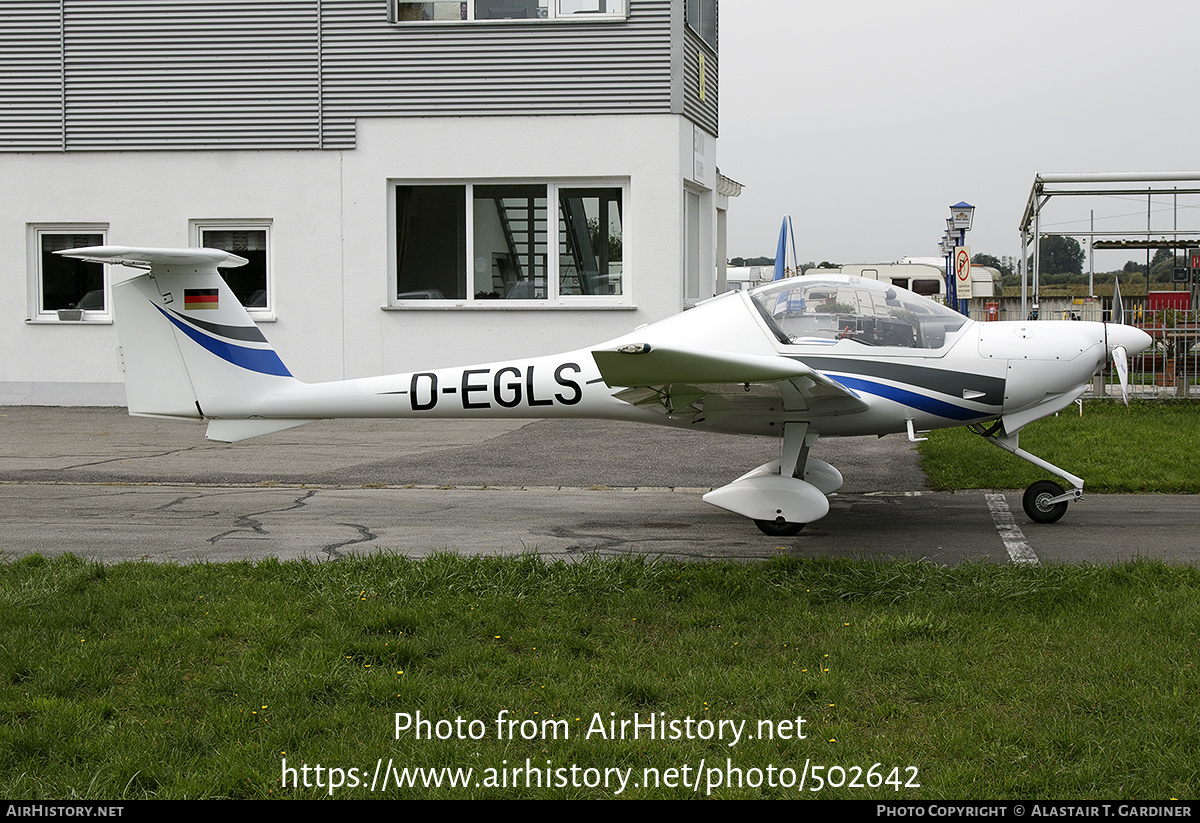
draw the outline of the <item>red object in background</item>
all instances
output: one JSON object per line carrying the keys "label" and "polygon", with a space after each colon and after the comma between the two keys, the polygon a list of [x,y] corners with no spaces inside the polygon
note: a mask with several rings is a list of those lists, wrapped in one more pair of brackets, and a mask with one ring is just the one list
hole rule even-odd
{"label": "red object in background", "polygon": [[1191,291],[1149,291],[1147,297],[1146,311],[1185,310],[1191,310]]}

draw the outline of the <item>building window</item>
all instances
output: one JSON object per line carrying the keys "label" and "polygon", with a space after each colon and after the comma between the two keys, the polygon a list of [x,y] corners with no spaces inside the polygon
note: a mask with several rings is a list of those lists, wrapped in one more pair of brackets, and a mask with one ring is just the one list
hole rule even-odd
{"label": "building window", "polygon": [[62,256],[56,252],[105,244],[107,225],[87,224],[29,226],[29,241],[30,319],[36,321],[94,322],[111,320],[105,265]]}
{"label": "building window", "polygon": [[404,186],[395,187],[397,293],[393,296],[399,301],[445,299],[460,300],[466,297],[466,185]]}
{"label": "building window", "polygon": [[543,185],[491,185],[472,185],[473,241],[473,292],[476,299],[546,299],[551,291],[547,273],[549,251],[547,244],[547,187]]}
{"label": "building window", "polygon": [[558,0],[557,7],[559,17],[565,17],[575,15],[608,15],[625,16],[625,0]]}
{"label": "building window", "polygon": [[715,52],[717,48],[717,0],[687,0],[686,17],[688,26]]}
{"label": "building window", "polygon": [[473,20],[506,20],[529,19],[550,19],[550,0],[474,0],[467,4],[473,14]]}
{"label": "building window", "polygon": [[578,295],[622,295],[623,247],[621,188],[561,188],[559,192],[559,247],[565,252],[560,256],[559,275],[560,293]]}
{"label": "building window", "polygon": [[627,293],[623,263],[623,219],[625,188],[621,185],[480,182],[456,184],[395,184],[394,189],[395,304],[411,305],[410,301],[452,301],[480,306],[497,305],[494,301],[538,301],[577,305],[626,303]]}
{"label": "building window", "polygon": [[397,23],[442,23],[509,20],[558,20],[581,21],[604,19],[625,19],[627,0],[465,0],[435,0],[431,2],[413,2],[409,0],[393,0],[391,7],[391,21]]}
{"label": "building window", "polygon": [[393,7],[393,22],[442,22],[466,20],[468,2],[450,2],[409,2],[405,0],[398,0]]}
{"label": "building window", "polygon": [[227,251],[249,260],[245,266],[217,269],[230,289],[254,319],[274,319],[273,281],[270,248],[270,221],[191,221],[191,243],[196,246]]}

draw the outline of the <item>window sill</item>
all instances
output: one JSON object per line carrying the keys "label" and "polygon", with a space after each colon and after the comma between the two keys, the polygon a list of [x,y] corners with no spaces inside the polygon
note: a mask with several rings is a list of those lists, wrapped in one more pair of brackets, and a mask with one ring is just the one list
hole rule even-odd
{"label": "window sill", "polygon": [[381,306],[381,310],[387,312],[420,311],[533,311],[537,312],[576,311],[636,311],[638,306],[630,304],[572,304],[517,301],[414,301],[398,304]]}
{"label": "window sill", "polygon": [[398,27],[458,26],[515,25],[590,25],[606,23],[628,23],[628,14],[620,13],[581,13],[552,17],[524,17],[506,18],[419,20],[390,20],[388,24]]}
{"label": "window sill", "polygon": [[107,326],[113,324],[113,319],[109,317],[82,318],[78,320],[62,320],[52,316],[28,318],[24,321],[28,325],[65,326]]}

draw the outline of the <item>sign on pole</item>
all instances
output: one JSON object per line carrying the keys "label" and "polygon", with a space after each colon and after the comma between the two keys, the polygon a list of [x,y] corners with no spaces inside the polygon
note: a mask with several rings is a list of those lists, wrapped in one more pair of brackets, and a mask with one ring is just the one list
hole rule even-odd
{"label": "sign on pole", "polygon": [[970,246],[956,246],[954,250],[954,268],[958,299],[969,299],[973,296],[971,288],[971,269]]}

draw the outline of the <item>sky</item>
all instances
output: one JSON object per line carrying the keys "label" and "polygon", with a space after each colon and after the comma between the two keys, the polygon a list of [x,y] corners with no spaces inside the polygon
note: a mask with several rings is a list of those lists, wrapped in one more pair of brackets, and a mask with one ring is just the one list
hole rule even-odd
{"label": "sky", "polygon": [[[1020,223],[1036,173],[1200,171],[1200,2],[1193,0],[971,0],[960,4],[920,0],[724,0],[720,3],[718,168],[745,188],[728,206],[728,255],[773,257],[783,214],[792,215],[799,260],[859,263],[937,256],[950,206],[964,200],[976,207],[974,226],[966,237],[973,253],[1020,257]],[[1094,211],[1096,230],[1146,229],[1147,196],[1132,198],[1054,198],[1043,212],[1042,225],[1064,233],[1086,231]],[[1150,205],[1151,229],[1200,229],[1200,196],[1154,197]],[[1128,258],[1144,262],[1145,251],[1096,252],[1095,271],[1118,269]]]}

